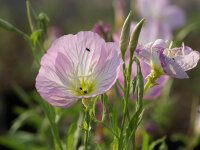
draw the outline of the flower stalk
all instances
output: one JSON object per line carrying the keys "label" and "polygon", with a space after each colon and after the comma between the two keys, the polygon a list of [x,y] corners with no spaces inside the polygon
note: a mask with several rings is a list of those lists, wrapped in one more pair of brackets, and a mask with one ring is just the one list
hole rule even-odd
{"label": "flower stalk", "polygon": [[162,74],[153,69],[150,74],[146,77],[147,81],[144,87],[144,93],[146,93],[147,89],[150,88],[154,87],[154,86],[159,84],[156,82],[158,78],[159,79]]}
{"label": "flower stalk", "polygon": [[84,146],[85,150],[88,150],[88,145],[89,133],[91,128],[90,125],[91,119],[89,113],[90,107],[91,107],[93,103],[92,99],[88,99],[84,98],[83,97],[82,102],[85,107],[85,116],[84,121],[83,123],[85,132],[84,141]]}
{"label": "flower stalk", "polygon": [[90,126],[90,120],[89,111],[86,107],[85,113],[84,126],[85,130],[84,145],[85,150],[88,150],[88,142],[89,134],[90,128],[89,130]]}
{"label": "flower stalk", "polygon": [[[129,64],[127,69],[125,63],[123,63],[123,70],[124,84],[124,88],[123,93],[124,97],[123,102],[124,100],[123,115],[122,121],[120,134],[119,141],[118,149],[120,150],[123,149],[123,135],[125,122],[126,118],[127,118],[130,123],[130,117],[128,109],[128,102],[130,94],[131,78],[132,67],[133,61],[133,55],[137,45],[139,37],[140,32],[143,24],[145,20],[146,19],[142,19],[136,26],[132,33],[129,43]],[[133,141],[133,145],[135,145],[135,141]],[[121,39],[123,39],[122,36]],[[122,46],[119,47],[122,48]],[[120,50],[123,51],[123,49]],[[128,35],[129,37],[129,32]],[[120,44],[121,46],[121,41]],[[123,32],[123,29],[122,30]]]}

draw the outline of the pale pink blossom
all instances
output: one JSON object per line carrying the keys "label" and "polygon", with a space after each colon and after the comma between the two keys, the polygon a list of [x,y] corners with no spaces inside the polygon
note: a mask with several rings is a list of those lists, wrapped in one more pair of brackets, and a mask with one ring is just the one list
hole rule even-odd
{"label": "pale pink blossom", "polygon": [[119,67],[122,61],[121,60],[118,45],[112,42],[107,43],[97,34],[93,32],[87,31],[82,31],[75,35],[69,34],[61,37],[54,41],[52,45],[47,52],[42,58],[41,63],[41,67],[37,76],[36,81],[36,88],[41,97],[48,102],[54,106],[59,107],[69,107],[75,103],[79,100],[77,99],[94,97],[98,95],[102,94],[109,90],[116,81],[119,71]]}
{"label": "pale pink blossom", "polygon": [[[160,77],[157,82],[159,84],[155,86],[151,88],[150,88],[145,92],[147,93],[144,93],[143,99],[154,99],[158,97],[158,95],[159,97],[162,91],[162,88],[168,80],[169,77],[165,75],[164,75]],[[146,78],[151,72],[152,68],[141,59],[138,61],[140,61],[140,65],[141,69],[144,79],[144,83],[148,82],[147,81]],[[125,84],[124,83],[123,76],[123,70],[121,66],[119,75],[118,79],[121,85]],[[135,76],[137,72],[137,65],[134,63],[133,62],[132,69],[131,78],[133,79]],[[122,96],[123,94],[120,88],[118,88],[120,95]],[[126,65],[128,65],[128,59],[126,59]],[[132,96],[131,96],[131,99],[135,98]],[[130,94],[131,95],[132,95],[132,89]]]}
{"label": "pale pink blossom", "polygon": [[200,58],[200,53],[197,51],[192,50],[191,48],[183,45],[182,47],[178,48],[174,48],[172,49],[167,47],[167,42],[161,39],[159,39],[154,42],[151,42],[145,45],[141,45],[137,47],[136,52],[137,56],[142,59],[155,70],[161,73],[162,74],[166,74],[172,77],[177,78],[189,78],[186,72],[184,71],[187,71],[195,67],[196,67],[197,64]]}
{"label": "pale pink blossom", "polygon": [[139,14],[141,18],[146,18],[148,22],[148,20],[153,21],[165,26],[169,27],[169,29],[173,30],[182,26],[185,24],[185,15],[182,9],[177,6],[173,5],[170,5],[170,0],[137,0],[137,6]]}
{"label": "pale pink blossom", "polygon": [[[159,32],[159,28],[156,27],[158,26],[154,26],[154,23],[151,23],[146,26],[143,27],[140,34],[138,43],[139,42],[140,43],[139,45],[148,43],[148,42],[156,40],[159,37],[163,37],[166,39],[170,38],[171,36],[171,34],[167,34],[170,32]],[[144,95],[143,99],[154,99],[161,95],[162,89],[162,88],[166,82],[167,82],[169,77],[167,76],[161,76],[158,80],[158,85],[155,86],[151,88],[148,88],[148,89]],[[141,68],[145,81],[144,79],[145,84],[147,81],[145,78],[149,75],[152,69],[151,68],[148,64],[146,64],[141,58],[140,61]],[[124,84],[123,77],[123,71],[122,67],[120,67],[120,71],[118,79],[122,86]],[[135,63],[133,63],[132,70],[132,79],[135,77],[137,69],[137,67]],[[117,34],[113,34],[113,38],[115,42],[119,43],[120,39],[120,35],[119,33]],[[126,65],[128,65],[129,57],[129,50],[127,50],[126,53],[125,58],[126,56]],[[131,24],[130,34],[131,34],[136,24],[134,23]],[[122,96],[122,91],[118,87],[120,95]],[[162,31],[164,31],[163,29]],[[133,98],[132,96],[131,98]]]}

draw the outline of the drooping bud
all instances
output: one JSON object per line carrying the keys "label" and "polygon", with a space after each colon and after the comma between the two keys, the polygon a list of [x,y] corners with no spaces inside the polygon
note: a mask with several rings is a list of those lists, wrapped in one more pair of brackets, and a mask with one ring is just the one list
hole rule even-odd
{"label": "drooping bud", "polygon": [[25,33],[18,29],[8,22],[0,18],[0,28],[2,28],[9,31],[15,32],[23,36],[23,37],[26,41],[30,42],[30,39],[29,38]]}
{"label": "drooping bud", "polygon": [[130,31],[130,27],[132,15],[132,11],[131,10],[125,21],[123,25],[120,37],[120,45],[121,55],[124,62],[125,60],[125,53],[128,47],[129,39],[130,39],[129,35]]}
{"label": "drooping bud", "polygon": [[106,42],[108,40],[108,38],[110,31],[110,26],[107,24],[105,24],[101,22],[99,23],[94,25],[93,29],[91,30],[94,32],[98,34],[105,39]]}
{"label": "drooping bud", "polygon": [[47,25],[50,20],[48,16],[44,13],[40,13],[38,16],[38,22],[41,27],[41,30],[42,28],[45,34],[47,33]]}

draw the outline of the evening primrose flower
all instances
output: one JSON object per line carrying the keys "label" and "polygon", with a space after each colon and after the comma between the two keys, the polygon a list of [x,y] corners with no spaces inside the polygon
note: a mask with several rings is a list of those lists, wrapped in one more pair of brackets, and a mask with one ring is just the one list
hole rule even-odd
{"label": "evening primrose flower", "polygon": [[173,30],[184,25],[185,23],[185,16],[184,11],[180,8],[174,5],[170,5],[170,0],[137,0],[137,4],[138,12],[141,17],[141,18],[145,18],[148,20],[146,21],[156,22],[163,26],[166,26],[163,28],[168,28],[171,30]]}
{"label": "evening primrose flower", "polygon": [[[157,26],[153,26],[153,24],[148,24],[148,25],[143,27],[140,33],[138,48],[142,47],[139,45],[144,44],[145,44],[155,40],[159,37],[161,37],[165,39],[167,39],[170,37],[169,32],[158,32],[158,30]],[[148,89],[144,94],[143,99],[154,99],[161,95],[162,89],[162,88],[166,83],[168,81],[169,77],[165,75],[161,76],[160,77],[157,81],[157,85],[153,87]],[[142,73],[144,77],[144,83],[148,82],[147,81],[146,77],[151,73],[152,68],[141,59],[140,60],[140,64]],[[122,86],[123,84],[124,86],[123,73],[123,69],[121,65],[118,80]],[[131,78],[133,79],[135,76],[137,72],[137,65],[134,63],[133,62],[132,69]],[[117,34],[113,34],[113,40],[118,43],[119,43],[120,39],[120,35],[119,33]],[[126,65],[128,65],[129,59],[129,52],[127,49],[125,56],[125,61]],[[131,24],[130,33],[131,34],[136,24],[137,23],[132,22]],[[122,96],[123,94],[122,90],[118,87],[119,94]],[[131,96],[131,99],[135,98]],[[134,56],[136,54],[135,52]],[[131,92],[130,95],[132,95]],[[150,35],[148,36],[145,35]]]}
{"label": "evening primrose flower", "polygon": [[146,63],[152,67],[152,74],[158,78],[162,75],[168,75],[175,78],[189,78],[186,72],[184,71],[187,71],[195,67],[197,64],[200,58],[200,53],[197,51],[192,50],[191,48],[183,45],[183,46],[179,48],[175,48],[171,49],[171,45],[168,49],[167,46],[167,42],[161,39],[159,39],[154,42],[149,43],[143,46],[143,45],[138,46],[136,50],[136,54],[139,58],[143,59]]}
{"label": "evening primrose flower", "polygon": [[54,41],[52,45],[47,52],[42,58],[41,63],[41,67],[37,76],[36,81],[36,88],[41,97],[52,105],[56,107],[69,107],[75,103],[76,103],[78,99],[89,99],[96,96],[104,93],[110,89],[115,82],[118,76],[119,68],[122,61],[120,57],[119,48],[115,43],[111,42],[106,43],[99,35],[93,32],[87,31],[82,31],[75,35],[69,34],[70,35],[65,35]]}
{"label": "evening primrose flower", "polygon": [[[169,78],[167,75],[164,75],[160,77],[157,82],[158,83],[157,85],[153,87],[148,89],[144,94],[143,99],[154,99],[158,97],[158,95],[159,97],[162,91],[162,87],[165,85]],[[141,59],[139,59],[140,63],[140,65],[143,77],[144,77],[144,83],[148,82],[147,81],[146,77],[151,73],[151,67],[147,64]],[[124,84],[123,75],[123,70],[121,66],[120,69],[118,80],[122,86]],[[132,68],[131,78],[133,79],[137,73],[137,67],[136,63],[133,63]],[[119,93],[122,97],[123,94],[120,88],[118,88],[119,92]],[[128,64],[128,59],[126,59],[126,64]],[[131,96],[131,99],[135,98]],[[132,95],[131,92],[130,95]]]}

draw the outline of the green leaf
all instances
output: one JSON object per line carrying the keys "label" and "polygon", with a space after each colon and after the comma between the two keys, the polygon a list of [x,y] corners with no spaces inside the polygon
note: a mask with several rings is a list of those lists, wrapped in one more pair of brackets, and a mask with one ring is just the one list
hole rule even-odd
{"label": "green leaf", "polygon": [[6,30],[18,33],[18,34],[22,35],[25,40],[28,41],[29,45],[30,43],[29,44],[30,40],[29,36],[25,34],[25,33],[18,29],[8,22],[0,18],[0,27]]}
{"label": "green leaf", "polygon": [[104,96],[105,106],[107,107],[109,119],[110,121],[111,127],[114,133],[119,136],[119,129],[117,123],[117,113],[116,108],[112,107],[108,102],[108,97],[105,93]]}
{"label": "green leaf", "polygon": [[133,77],[135,78],[132,80],[132,95],[134,96],[135,91],[137,82],[137,77]]}
{"label": "green leaf", "polygon": [[68,150],[75,150],[76,148],[74,144],[75,135],[77,130],[77,125],[76,124],[72,124],[69,129],[68,131],[67,138],[67,143],[66,141],[67,145],[66,143],[67,149]]}
{"label": "green leaf", "polygon": [[39,39],[41,35],[42,31],[41,29],[35,31],[31,34],[30,38],[32,42],[33,46],[34,47],[35,47],[37,42]]}
{"label": "green leaf", "polygon": [[142,126],[144,125],[139,126],[141,127],[142,135],[142,150],[148,150],[149,148],[149,136],[144,127]]}
{"label": "green leaf", "polygon": [[159,150],[168,150],[167,146],[165,142],[163,142],[159,148]]}
{"label": "green leaf", "polygon": [[2,145],[10,149],[15,150],[28,150],[26,149],[33,150],[48,150],[50,149],[46,147],[41,145],[44,141],[40,141],[40,139],[33,134],[26,132],[16,132],[15,134],[11,134],[4,136],[0,136],[0,145]]}
{"label": "green leaf", "polygon": [[155,141],[150,144],[149,150],[154,150],[155,147],[159,144],[163,143],[165,141],[166,137],[164,137]]}
{"label": "green leaf", "polygon": [[130,32],[130,27],[132,16],[132,12],[131,10],[125,21],[122,28],[120,39],[120,45],[121,55],[124,62],[125,60],[125,53],[127,49],[129,41],[130,35],[129,36]]}
{"label": "green leaf", "polygon": [[49,121],[53,136],[55,141],[55,145],[56,149],[63,150],[62,144],[59,136],[58,129],[56,123],[56,115],[54,107],[53,107],[48,103],[44,100],[35,92],[35,99],[38,100],[38,101],[41,105]]}
{"label": "green leaf", "polygon": [[32,107],[31,99],[29,95],[16,83],[14,83],[16,82],[12,83],[12,87],[16,94],[19,96],[20,100],[22,100],[27,106]]}
{"label": "green leaf", "polygon": [[33,117],[36,117],[35,112],[34,110],[28,110],[26,111],[17,117],[11,127],[10,132],[12,133],[16,132],[19,128],[23,126],[27,120]]}
{"label": "green leaf", "polygon": [[146,19],[142,19],[135,27],[131,35],[130,41],[129,44],[130,57],[131,59],[133,55],[137,45],[139,37],[141,30],[142,27],[145,20]]}
{"label": "green leaf", "polygon": [[[144,112],[143,105],[142,101],[143,97],[144,84],[143,77],[141,70],[140,64],[137,58],[135,56],[134,61],[136,62],[137,66],[137,74],[136,78],[137,76],[136,95],[137,99],[136,104],[136,111],[132,118],[131,119],[126,130],[126,135],[124,141],[124,145],[123,143],[124,148],[126,147],[131,138],[135,139],[135,133],[137,128],[141,122],[142,118]],[[135,146],[134,144],[133,146]]]}
{"label": "green leaf", "polygon": [[118,150],[118,146],[119,142],[117,138],[115,137],[111,145],[111,149],[114,150]]}
{"label": "green leaf", "polygon": [[135,134],[136,130],[140,123],[142,119],[143,113],[144,111],[142,110],[141,112],[138,110],[131,119],[126,130],[126,136],[123,143],[124,146],[125,148],[132,137],[135,139]]}
{"label": "green leaf", "polygon": [[136,62],[137,66],[137,85],[138,83],[136,90],[136,95],[137,99],[136,104],[136,110],[142,111],[143,104],[142,102],[144,91],[144,81],[141,69],[139,60],[135,57],[134,60]]}
{"label": "green leaf", "polygon": [[99,97],[96,97],[94,102],[93,107],[90,111],[90,115],[92,119],[96,122],[100,123],[104,122],[106,115],[106,104],[104,96],[105,97],[103,94],[101,97],[101,103],[103,104],[103,108],[102,119],[101,120],[97,120],[95,117],[95,111],[96,105],[98,98]]}

